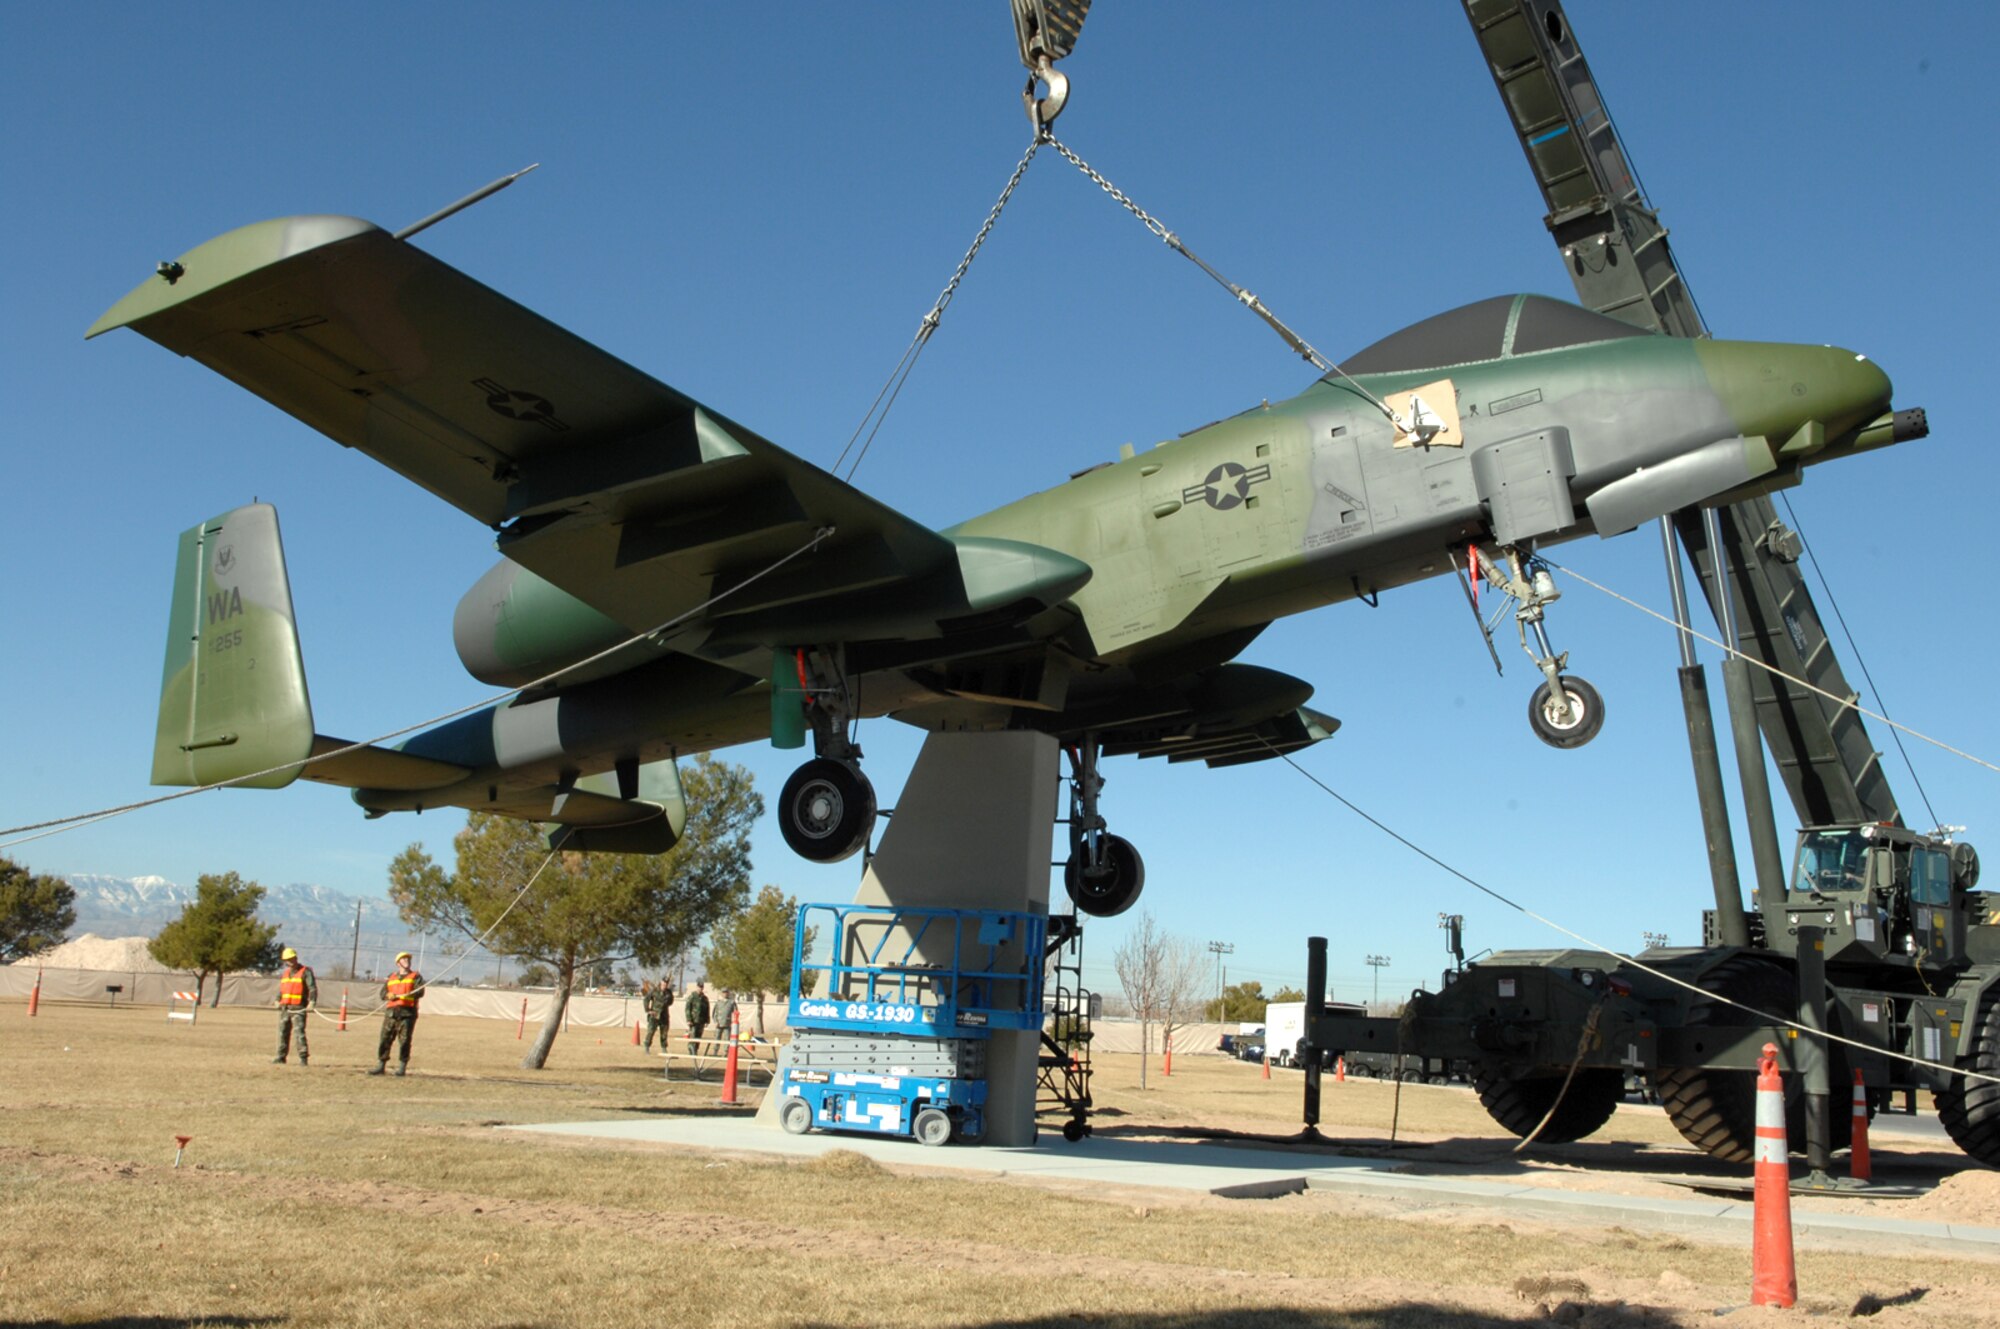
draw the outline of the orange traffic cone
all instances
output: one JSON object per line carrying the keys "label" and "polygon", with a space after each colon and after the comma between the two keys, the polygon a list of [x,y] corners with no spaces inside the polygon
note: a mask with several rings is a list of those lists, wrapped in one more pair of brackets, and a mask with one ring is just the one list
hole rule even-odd
{"label": "orange traffic cone", "polygon": [[1336,1082],[1344,1082],[1346,1078],[1345,1074],[1344,1055],[1337,1058],[1335,1070],[1336,1071],[1335,1078]]}
{"label": "orange traffic cone", "polygon": [[1163,1074],[1170,1077],[1172,1073],[1172,1055],[1171,1036],[1165,1041],[1164,1062]]}
{"label": "orange traffic cone", "polygon": [[345,1032],[347,1028],[348,1010],[348,991],[344,986],[339,1013],[337,1027],[337,1032]]}
{"label": "orange traffic cone", "polygon": [[27,1010],[28,1016],[33,1017],[37,1015],[39,1002],[39,996],[43,973],[38,967],[37,977],[31,992]]}
{"label": "orange traffic cone", "polygon": [[635,1017],[632,1033],[632,1043],[635,1047],[641,1045],[641,1020]]}
{"label": "orange traffic cone", "polygon": [[1791,1307],[1798,1299],[1789,1198],[1790,1173],[1786,1135],[1783,1083],[1777,1067],[1777,1045],[1765,1044],[1757,1081],[1754,1159],[1754,1215],[1752,1304]]}
{"label": "orange traffic cone", "polygon": [[739,1064],[739,1051],[736,1014],[732,1012],[731,1025],[727,1032],[727,1046],[721,1103],[734,1105],[738,1102],[737,1087]]}
{"label": "orange traffic cone", "polygon": [[1270,1067],[1270,1061],[1268,1051],[1263,1058],[1262,1069],[1262,1078],[1265,1080],[1271,1080]]}
{"label": "orange traffic cone", "polygon": [[1854,1077],[1850,1155],[1850,1176],[1857,1180],[1867,1181],[1872,1179],[1872,1162],[1868,1137],[1868,1100],[1862,1072],[1858,1067],[1853,1073]]}

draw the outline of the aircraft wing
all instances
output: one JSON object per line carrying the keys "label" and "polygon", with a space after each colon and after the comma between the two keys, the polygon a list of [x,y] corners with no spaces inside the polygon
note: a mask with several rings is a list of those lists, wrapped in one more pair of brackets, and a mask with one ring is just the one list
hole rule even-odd
{"label": "aircraft wing", "polygon": [[1339,728],[1340,720],[1304,706],[1273,716],[1218,726],[1197,726],[1166,732],[1137,727],[1127,730],[1114,729],[1104,734],[1104,756],[1167,757],[1171,763],[1202,760],[1211,768],[1238,765],[1288,755],[1329,737]]}
{"label": "aircraft wing", "polygon": [[832,529],[818,550],[728,602],[732,614],[908,580],[956,566],[953,543],[370,223],[341,216],[303,216],[248,225],[193,249],[122,299],[86,335],[127,327],[211,368],[346,446],[356,448],[497,530],[502,553],[636,632],[657,627]]}

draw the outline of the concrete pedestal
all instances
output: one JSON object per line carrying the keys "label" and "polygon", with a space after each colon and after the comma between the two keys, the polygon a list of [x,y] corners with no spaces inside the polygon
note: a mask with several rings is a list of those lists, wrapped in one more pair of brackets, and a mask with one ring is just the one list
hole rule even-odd
{"label": "concrete pedestal", "polygon": [[[934,734],[927,738],[855,896],[855,904],[995,910],[1048,913],[1059,751],[1053,737],[1028,733]],[[985,1142],[1019,1147],[1034,1143],[1038,1031],[993,1031],[989,1046]],[[776,1121],[777,1095],[767,1094],[758,1120]]]}

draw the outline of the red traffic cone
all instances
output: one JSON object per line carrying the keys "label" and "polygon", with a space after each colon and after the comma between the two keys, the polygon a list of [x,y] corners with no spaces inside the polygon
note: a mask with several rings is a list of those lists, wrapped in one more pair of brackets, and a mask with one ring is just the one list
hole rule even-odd
{"label": "red traffic cone", "polygon": [[1336,1071],[1335,1078],[1336,1082],[1345,1082],[1346,1077],[1345,1074],[1344,1055],[1337,1058],[1335,1070]]}
{"label": "red traffic cone", "polygon": [[1786,1135],[1783,1083],[1777,1067],[1777,1045],[1765,1044],[1757,1082],[1754,1157],[1754,1216],[1752,1305],[1794,1306],[1797,1290],[1789,1197],[1790,1173]]}
{"label": "red traffic cone", "polygon": [[1854,1072],[1850,1161],[1850,1174],[1854,1179],[1864,1181],[1872,1180],[1872,1162],[1868,1137],[1868,1100],[1862,1072],[1858,1067]]}

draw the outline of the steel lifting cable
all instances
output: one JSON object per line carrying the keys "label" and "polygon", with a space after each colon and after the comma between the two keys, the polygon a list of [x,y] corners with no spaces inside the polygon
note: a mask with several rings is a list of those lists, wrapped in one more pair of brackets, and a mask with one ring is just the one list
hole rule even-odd
{"label": "steel lifting cable", "polygon": [[1099,188],[1139,220],[1150,233],[1198,267],[1271,328],[1294,351],[1323,374],[1338,377],[1383,414],[1401,433],[1413,432],[1411,426],[1393,408],[1320,353],[1283,322],[1254,294],[1234,283],[1190,250],[1175,234],[1045,129],[1042,136],[1053,149],[1074,165]]}
{"label": "steel lifting cable", "polygon": [[[521,900],[559,853],[560,849],[551,849],[521,889],[484,932],[473,941],[474,947],[482,947]],[[388,1007],[386,1002],[372,1009],[342,1017],[329,1016],[316,1005],[310,1008],[310,1012],[324,1019],[337,1022],[342,1018],[365,1019],[379,1014]],[[453,973],[464,961],[466,956],[462,955],[439,974],[439,981]],[[419,992],[435,984],[433,980],[426,978]]]}
{"label": "steel lifting cable", "polygon": [[1841,1044],[1858,1050],[1973,1080],[2000,1085],[2000,1076],[1939,1062],[1869,1044],[1768,1013],[1716,993],[1613,950],[1534,911],[1492,889],[1434,855],[1341,795],[1267,740],[1261,740],[1267,750],[1357,816],[1439,868],[1501,904],[1581,944],[1585,948],[1719,1004],[1742,1010],[1756,1017],[1756,1024],[1785,1028],[1803,1036]]}
{"label": "steel lifting cable", "polygon": [[0,836],[19,836],[0,841],[1,850],[137,811],[290,770],[297,770],[397,738],[511,699],[594,664],[643,639],[658,637],[774,572],[813,549],[834,534],[835,527],[820,527],[808,541],[738,583],[659,625],[530,682],[422,721],[309,757],[146,800],[0,830]]}
{"label": "steel lifting cable", "polygon": [[1723,652],[1769,673],[1778,678],[1903,733],[1989,770],[2000,772],[2000,765],[1950,745],[1861,705],[1857,697],[1843,697],[1736,649],[1637,601],[1543,555],[1537,555],[1543,562],[1578,582]]}
{"label": "steel lifting cable", "polygon": [[837,473],[865,428],[868,434],[843,478],[850,483],[914,366],[988,236],[989,236],[1044,139],[1039,131],[1021,158],[953,274],[928,313],[921,320],[916,334],[830,469]]}
{"label": "steel lifting cable", "polygon": [[[1866,682],[1886,714],[1886,704],[1839,605],[1828,579],[1805,535],[1787,494],[1781,492],[1779,496],[1783,503],[1793,531],[1798,536],[1802,548],[1816,575]],[[1891,733],[1934,827],[1942,824],[1930,802],[1928,795],[1903,743],[1901,733],[1892,724]]]}

